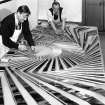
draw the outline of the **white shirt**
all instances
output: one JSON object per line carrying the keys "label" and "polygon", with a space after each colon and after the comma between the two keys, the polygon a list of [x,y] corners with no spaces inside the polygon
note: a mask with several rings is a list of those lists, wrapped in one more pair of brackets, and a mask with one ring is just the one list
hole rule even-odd
{"label": "white shirt", "polygon": [[[60,22],[60,18],[59,16],[57,20],[54,20],[54,14],[53,16],[50,10],[48,10],[47,14],[48,22],[52,21],[56,22]],[[65,19],[66,17],[65,12],[66,11],[62,10],[61,17],[61,19]]]}
{"label": "white shirt", "polygon": [[[15,42],[17,42],[18,38],[21,33],[22,29],[22,23],[21,25],[21,29],[16,29],[16,27],[15,28],[14,32],[11,38],[10,39]],[[15,14],[15,26],[19,26],[18,25],[19,21],[18,20],[16,13]]]}

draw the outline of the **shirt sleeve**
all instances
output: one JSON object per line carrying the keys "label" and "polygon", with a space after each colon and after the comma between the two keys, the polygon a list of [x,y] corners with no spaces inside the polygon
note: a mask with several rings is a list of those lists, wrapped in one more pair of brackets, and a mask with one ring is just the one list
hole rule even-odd
{"label": "shirt sleeve", "polygon": [[35,41],[34,41],[29,27],[29,23],[28,19],[22,24],[23,28],[22,26],[23,31],[23,35],[25,39],[26,41],[27,39],[27,41],[30,47],[31,46],[35,46]]}
{"label": "shirt sleeve", "polygon": [[51,13],[48,9],[47,14],[48,22],[52,21],[52,17],[53,18]]}
{"label": "shirt sleeve", "polygon": [[10,48],[14,48],[18,49],[18,45],[20,45],[14,42],[10,39],[10,36],[12,36],[11,33],[12,35],[11,30],[11,23],[10,25],[11,20],[7,19],[3,20],[5,21],[2,21],[1,27],[1,31],[3,43],[4,45]]}

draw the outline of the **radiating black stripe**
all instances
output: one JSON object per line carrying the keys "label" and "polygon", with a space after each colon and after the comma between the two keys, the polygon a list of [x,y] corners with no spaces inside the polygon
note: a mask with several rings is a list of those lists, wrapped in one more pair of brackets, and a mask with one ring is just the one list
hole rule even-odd
{"label": "radiating black stripe", "polygon": [[53,66],[52,64],[52,69],[50,70],[55,71],[56,61],[54,57]]}
{"label": "radiating black stripe", "polygon": [[45,68],[43,70],[44,72],[48,70],[49,67],[52,60],[51,58],[50,60],[47,64]]}
{"label": "radiating black stripe", "polygon": [[63,57],[62,59],[67,68],[71,67],[71,66]]}
{"label": "radiating black stripe", "polygon": [[51,105],[39,94],[30,86],[20,77],[15,73],[14,74],[17,78],[19,81],[23,86],[29,93],[33,98],[36,102],[41,103],[39,102],[43,102],[43,105],[44,105],[45,102],[46,104],[47,105]]}
{"label": "radiating black stripe", "polygon": [[58,58],[58,63],[60,70],[63,70],[64,69],[62,64],[61,63],[59,56]]}
{"label": "radiating black stripe", "polygon": [[49,59],[46,60],[36,68],[35,69],[33,72],[34,73],[38,72],[48,60]]}
{"label": "radiating black stripe", "polygon": [[24,99],[20,92],[16,86],[14,82],[7,71],[6,70],[6,75],[8,79],[8,81],[10,85],[13,95],[14,98],[17,104],[18,105],[27,105],[27,104]]}
{"label": "radiating black stripe", "polygon": [[4,105],[3,92],[2,86],[1,83],[1,77],[0,80],[0,105]]}

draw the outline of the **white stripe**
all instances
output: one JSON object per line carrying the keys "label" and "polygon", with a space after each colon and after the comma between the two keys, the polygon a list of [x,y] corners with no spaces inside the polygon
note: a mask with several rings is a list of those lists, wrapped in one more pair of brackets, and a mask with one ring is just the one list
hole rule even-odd
{"label": "white stripe", "polygon": [[[14,82],[17,87],[25,100],[26,101],[28,105],[39,105],[37,103],[26,90],[16,78],[9,70],[7,67],[6,69]],[[11,104],[10,103],[10,105],[11,105]]]}
{"label": "white stripe", "polygon": [[4,99],[4,105],[16,105],[15,100],[13,98],[9,85],[7,80],[4,74],[2,74],[2,76],[1,81],[2,79],[1,83],[2,81],[2,86]]}
{"label": "white stripe", "polygon": [[[52,105],[63,105],[63,104],[53,97],[50,95],[46,93],[48,92],[46,92],[39,87],[34,84],[31,82],[30,81],[32,80],[29,81],[27,77],[25,77],[25,74],[24,76],[22,72],[20,75],[18,73],[19,77],[21,74],[21,78],[27,83],[39,94],[45,99]],[[26,80],[26,78],[27,78],[27,79]]]}
{"label": "white stripe", "polygon": [[[43,84],[53,90],[60,93],[71,100],[79,104],[80,105],[91,105],[89,103],[77,97],[66,92],[62,90],[51,85],[38,79],[31,76],[29,77]],[[28,76],[30,75],[26,74],[24,74]]]}
{"label": "white stripe", "polygon": [[[62,82],[49,78],[42,75],[41,76],[41,77],[49,80],[60,84],[66,86],[68,88],[72,88],[76,90],[81,92],[82,93],[89,94],[87,95],[93,96],[97,99],[101,101],[101,102],[105,104],[105,97],[101,95],[98,93],[90,91],[86,89],[80,88],[66,83]],[[36,74],[39,76],[41,75]],[[35,73],[34,75],[36,75]]]}

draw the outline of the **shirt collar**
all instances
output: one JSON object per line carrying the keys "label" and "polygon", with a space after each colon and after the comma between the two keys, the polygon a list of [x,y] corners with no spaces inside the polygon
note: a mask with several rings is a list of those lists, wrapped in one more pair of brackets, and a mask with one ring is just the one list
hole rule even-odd
{"label": "shirt collar", "polygon": [[17,14],[15,12],[14,16],[15,14],[15,25],[17,26],[19,22],[18,17],[17,19]]}

